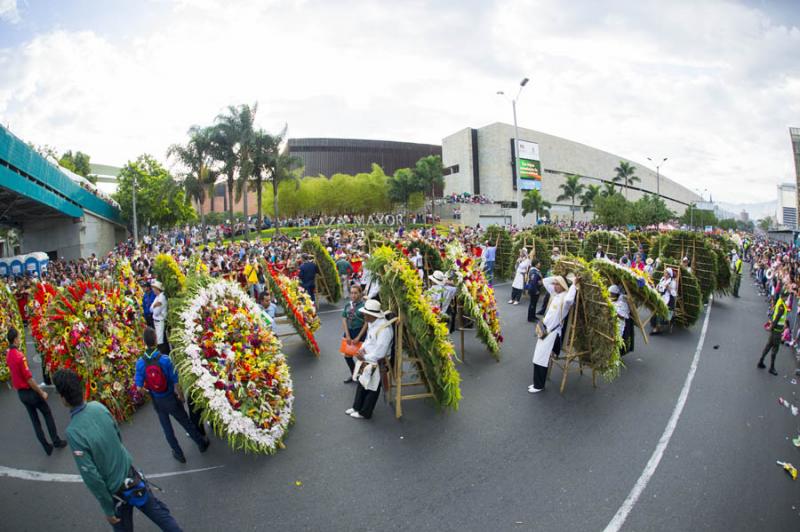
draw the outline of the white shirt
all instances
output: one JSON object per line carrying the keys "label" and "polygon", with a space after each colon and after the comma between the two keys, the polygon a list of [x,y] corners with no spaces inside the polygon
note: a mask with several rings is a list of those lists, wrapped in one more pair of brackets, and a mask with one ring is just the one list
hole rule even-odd
{"label": "white shirt", "polygon": [[389,355],[394,332],[393,326],[388,324],[388,320],[384,318],[378,318],[373,322],[368,324],[368,328],[366,338],[362,346],[365,361],[375,363]]}
{"label": "white shirt", "polygon": [[512,288],[519,289],[523,289],[525,281],[525,276],[528,272],[531,263],[529,259],[525,258],[517,263],[515,277],[512,284]]}
{"label": "white shirt", "polygon": [[[167,313],[167,298],[163,292],[156,296],[156,297],[152,304],[150,309],[152,313],[154,321],[162,321],[166,319]],[[159,307],[154,305],[159,302],[162,304]]]}
{"label": "white shirt", "polygon": [[418,254],[412,258],[412,262],[414,265],[416,269],[422,269],[423,267],[423,259],[422,255]]}
{"label": "white shirt", "polygon": [[612,302],[614,307],[618,318],[625,319],[630,318],[630,309],[628,304],[626,300],[626,296],[624,294],[620,294],[616,301]]}
{"label": "white shirt", "polygon": [[543,280],[543,284],[545,288],[550,294],[551,298],[545,315],[543,319],[543,323],[548,331],[552,332],[560,328],[570,309],[575,300],[577,289],[575,283],[566,291],[556,293],[554,287],[557,283],[554,277],[548,277]]}
{"label": "white shirt", "polygon": [[669,305],[671,298],[677,297],[677,284],[676,280],[672,278],[665,275],[659,282],[657,286],[657,291],[662,294],[662,299],[665,303],[665,304]]}

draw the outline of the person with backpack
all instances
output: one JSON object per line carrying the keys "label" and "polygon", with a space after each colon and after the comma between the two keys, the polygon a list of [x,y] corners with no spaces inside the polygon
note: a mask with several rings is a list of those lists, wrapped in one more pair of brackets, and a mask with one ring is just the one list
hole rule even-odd
{"label": "person with backpack", "polygon": [[183,404],[182,393],[178,384],[178,378],[172,362],[169,357],[161,353],[158,348],[155,330],[149,327],[144,330],[144,340],[148,351],[136,361],[135,382],[141,393],[149,392],[152,400],[166,439],[172,449],[173,457],[181,463],[186,463],[186,458],[175,436],[170,417],[174,418],[186,431],[194,442],[198,445],[200,452],[205,452],[210,444],[209,440],[201,434],[197,426],[191,422]]}

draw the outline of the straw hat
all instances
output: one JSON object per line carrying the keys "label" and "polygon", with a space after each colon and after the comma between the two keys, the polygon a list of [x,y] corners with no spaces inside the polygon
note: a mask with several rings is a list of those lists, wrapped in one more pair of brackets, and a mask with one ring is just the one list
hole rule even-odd
{"label": "straw hat", "polygon": [[648,265],[652,265],[654,261],[653,260],[652,258],[648,257],[645,262]]}
{"label": "straw hat", "polygon": [[156,288],[159,290],[163,291],[163,286],[161,282],[157,280],[155,280],[151,282],[151,286],[154,288]]}
{"label": "straw hat", "polygon": [[555,276],[554,281],[560,285],[564,290],[568,290],[568,286],[566,281],[563,276],[557,275],[559,276]]}
{"label": "straw hat", "polygon": [[620,287],[615,284],[613,285],[611,285],[608,290],[609,294],[619,295],[621,292]]}
{"label": "straw hat", "polygon": [[385,316],[385,312],[381,310],[381,305],[379,301],[372,299],[368,299],[363,307],[359,311],[359,312],[378,318],[382,318]]}
{"label": "straw hat", "polygon": [[434,284],[438,285],[442,285],[446,283],[446,278],[443,272],[436,270],[429,276],[429,280]]}

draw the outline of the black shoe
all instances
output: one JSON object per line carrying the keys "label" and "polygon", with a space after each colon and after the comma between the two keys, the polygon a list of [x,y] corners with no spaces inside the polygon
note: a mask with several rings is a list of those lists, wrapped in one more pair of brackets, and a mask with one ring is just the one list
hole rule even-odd
{"label": "black shoe", "polygon": [[769,369],[769,373],[776,376],[778,375],[778,373],[775,369],[774,367]]}
{"label": "black shoe", "polygon": [[58,440],[58,441],[53,443],[53,447],[58,448],[62,448],[66,447],[67,443],[66,441],[62,440]]}
{"label": "black shoe", "polygon": [[172,455],[178,462],[182,463],[186,463],[186,459],[184,455],[173,451]]}
{"label": "black shoe", "polygon": [[355,381],[351,378],[353,377],[349,377],[349,378],[344,380],[343,382],[344,384],[348,384],[353,382]]}
{"label": "black shoe", "polygon": [[763,359],[762,361],[759,361],[758,365],[757,363],[757,367],[758,369],[762,369],[766,368],[765,364],[763,363]]}
{"label": "black shoe", "polygon": [[47,444],[44,448],[45,451],[48,456],[52,455],[53,450],[53,446],[49,444]]}
{"label": "black shoe", "polygon": [[210,445],[210,441],[208,438],[204,438],[203,442],[202,443],[198,445],[198,447],[201,453],[205,453]]}

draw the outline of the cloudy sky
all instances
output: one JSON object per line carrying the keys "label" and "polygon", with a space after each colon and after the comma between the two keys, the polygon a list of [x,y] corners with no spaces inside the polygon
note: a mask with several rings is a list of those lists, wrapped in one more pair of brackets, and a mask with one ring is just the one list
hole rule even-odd
{"label": "cloudy sky", "polygon": [[668,156],[663,173],[690,188],[710,188],[715,199],[733,202],[772,200],[777,182],[794,180],[788,125],[800,126],[800,2],[793,0],[758,1],[676,0],[651,1],[465,0],[432,1],[278,0],[0,0],[0,121],[26,141],[88,152],[93,161],[120,165],[146,151],[163,159],[168,144],[184,141],[188,126],[209,124],[228,104],[259,102],[258,125],[275,132],[288,122],[290,137],[322,136],[385,139],[435,143],[456,130],[512,119],[510,105],[495,94],[498,90],[513,91],[522,76],[532,78],[519,100],[519,125],[582,142],[641,162]]}

